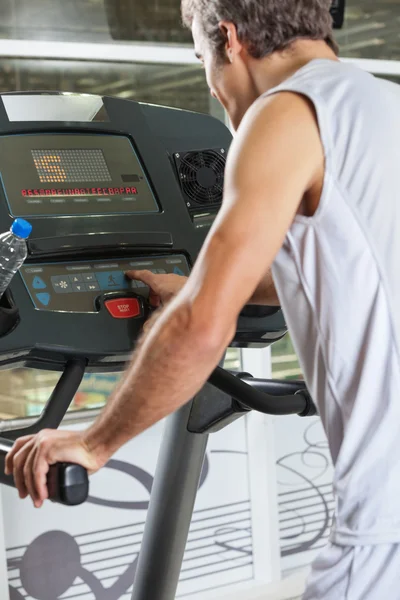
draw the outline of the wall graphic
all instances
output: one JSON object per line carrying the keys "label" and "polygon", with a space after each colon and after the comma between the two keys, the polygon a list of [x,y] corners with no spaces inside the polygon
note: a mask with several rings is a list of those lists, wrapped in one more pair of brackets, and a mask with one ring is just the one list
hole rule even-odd
{"label": "wall graphic", "polygon": [[[44,509],[35,510],[29,501],[19,501],[14,490],[2,489],[10,592],[10,600],[126,600],[130,598],[162,431],[162,425],[157,426],[125,446],[106,467],[92,479],[90,501],[81,507],[67,508],[48,503]],[[193,593],[252,579],[253,573],[251,518],[248,482],[246,431],[245,421],[241,420],[211,437],[185,555],[177,598],[187,598]]]}
{"label": "wall graphic", "polygon": [[277,467],[278,465],[278,495],[282,566],[283,571],[287,574],[292,571],[309,565],[321,549],[325,546],[330,530],[334,505],[332,486],[333,473],[327,441],[319,418],[301,419],[295,416],[275,420]]}

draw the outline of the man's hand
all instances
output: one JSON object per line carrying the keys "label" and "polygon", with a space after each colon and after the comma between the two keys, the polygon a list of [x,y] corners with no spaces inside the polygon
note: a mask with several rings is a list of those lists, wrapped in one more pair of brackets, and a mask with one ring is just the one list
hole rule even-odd
{"label": "man's hand", "polygon": [[5,474],[14,476],[15,484],[22,499],[30,495],[34,503],[35,507],[39,508],[48,497],[47,482],[47,474],[51,465],[60,462],[65,462],[78,464],[86,468],[89,473],[94,473],[105,464],[107,459],[102,460],[100,456],[94,456],[86,446],[81,432],[75,432],[44,430],[36,435],[26,436],[18,439],[6,457],[5,466]]}
{"label": "man's hand", "polygon": [[184,286],[188,279],[187,277],[174,274],[155,274],[147,270],[135,270],[133,271],[126,272],[126,276],[131,279],[140,281],[146,284],[150,289],[150,294],[149,299],[151,306],[157,308],[164,305],[177,295]]}

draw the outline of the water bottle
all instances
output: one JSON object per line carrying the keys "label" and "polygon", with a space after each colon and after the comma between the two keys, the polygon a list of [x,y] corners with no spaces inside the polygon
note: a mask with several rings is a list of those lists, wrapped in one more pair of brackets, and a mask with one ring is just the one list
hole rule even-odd
{"label": "water bottle", "polygon": [[22,219],[16,219],[13,223],[9,231],[0,235],[0,299],[8,287],[13,277],[18,271],[24,262],[27,256],[27,247],[26,240],[29,236],[32,230],[31,224]]}

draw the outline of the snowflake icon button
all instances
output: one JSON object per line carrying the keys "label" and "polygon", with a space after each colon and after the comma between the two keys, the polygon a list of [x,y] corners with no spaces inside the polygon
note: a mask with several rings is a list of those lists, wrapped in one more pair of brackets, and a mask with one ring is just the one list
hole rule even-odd
{"label": "snowflake icon button", "polygon": [[52,286],[56,293],[71,293],[73,290],[72,285],[69,280],[68,276],[54,276],[52,277],[51,278]]}

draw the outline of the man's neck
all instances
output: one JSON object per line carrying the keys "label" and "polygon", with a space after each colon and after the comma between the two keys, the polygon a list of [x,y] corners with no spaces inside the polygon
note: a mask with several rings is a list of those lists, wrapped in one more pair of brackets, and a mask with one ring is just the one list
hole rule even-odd
{"label": "man's neck", "polygon": [[249,58],[248,67],[249,72],[252,79],[254,88],[259,96],[282,83],[293,75],[300,69],[313,60],[320,59],[338,61],[337,57],[331,48],[324,41],[298,40],[291,47],[284,51],[275,53],[263,59],[257,59]]}

